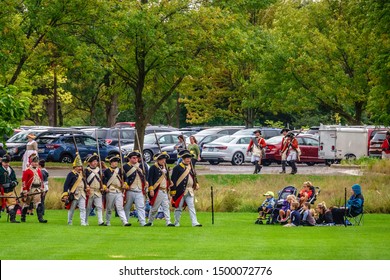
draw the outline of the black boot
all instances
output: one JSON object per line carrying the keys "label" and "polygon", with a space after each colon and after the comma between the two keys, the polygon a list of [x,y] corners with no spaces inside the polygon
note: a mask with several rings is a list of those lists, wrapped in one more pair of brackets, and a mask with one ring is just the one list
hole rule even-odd
{"label": "black boot", "polygon": [[286,161],[281,161],[282,167],[282,171],[279,173],[282,174],[286,173]]}
{"label": "black boot", "polygon": [[28,209],[29,208],[25,207],[22,209],[21,220],[21,222],[26,222],[26,216]]}
{"label": "black boot", "polygon": [[291,174],[293,175],[297,173],[297,169],[295,161],[290,161],[289,163],[292,168]]}
{"label": "black boot", "polygon": [[16,221],[16,212],[15,207],[13,210],[12,208],[9,212],[10,218],[10,223],[21,223],[18,221]]}
{"label": "black boot", "polygon": [[262,167],[258,161],[257,166],[257,174],[259,174],[262,168]]}
{"label": "black boot", "polygon": [[40,223],[47,223],[47,220],[43,219],[43,208],[42,204],[39,204],[37,208],[37,212],[38,220]]}

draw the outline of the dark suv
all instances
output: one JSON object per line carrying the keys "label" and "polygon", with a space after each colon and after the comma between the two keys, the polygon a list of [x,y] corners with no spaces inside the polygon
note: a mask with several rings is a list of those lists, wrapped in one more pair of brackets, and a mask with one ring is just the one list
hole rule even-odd
{"label": "dark suv", "polygon": [[113,146],[118,146],[118,136],[120,132],[120,137],[121,145],[124,145],[134,143],[135,135],[135,129],[133,128],[123,128],[113,127],[111,128],[88,129],[83,129],[82,131],[87,134],[95,138],[105,141],[106,144]]}
{"label": "dark suv", "polygon": [[[48,161],[61,162],[68,163],[72,163],[75,157],[76,152],[76,148],[74,143],[76,142],[78,151],[83,161],[89,154],[98,153],[97,143],[96,139],[90,136],[82,134],[65,134],[63,135],[49,135],[41,136],[37,137],[36,141],[38,144],[38,149],[39,157]],[[104,141],[99,141],[99,149],[100,155],[103,160],[108,156],[119,155],[119,149],[115,147],[105,144]]]}
{"label": "dark suv", "polygon": [[10,156],[12,160],[16,161],[18,160],[22,160],[24,153],[26,149],[26,145],[28,141],[27,136],[28,134],[33,133],[37,138],[42,136],[55,135],[59,135],[67,133],[85,134],[76,129],[62,128],[50,128],[48,129],[37,129],[23,130],[13,136],[7,140],[6,145],[7,151]]}

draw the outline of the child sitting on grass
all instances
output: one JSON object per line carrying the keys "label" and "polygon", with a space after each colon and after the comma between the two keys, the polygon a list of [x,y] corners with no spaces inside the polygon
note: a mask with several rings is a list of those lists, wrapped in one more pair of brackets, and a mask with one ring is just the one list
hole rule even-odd
{"label": "child sitting on grass", "polygon": [[279,211],[279,221],[282,223],[286,222],[289,218],[291,213],[291,209],[290,211],[293,202],[296,202],[296,198],[295,195],[288,195],[286,199],[283,203],[282,207]]}
{"label": "child sitting on grass", "polygon": [[266,198],[258,209],[259,215],[259,216],[257,219],[256,224],[263,224],[263,222],[262,220],[266,219],[266,216],[267,214],[271,214],[273,208],[275,204],[274,193],[271,191],[269,191],[264,194],[264,195]]}
{"label": "child sitting on grass", "polygon": [[301,223],[304,226],[315,226],[316,222],[314,218],[311,210],[311,206],[309,202],[305,202],[303,206],[303,215]]}
{"label": "child sitting on grass", "polygon": [[291,203],[291,212],[290,216],[289,223],[283,226],[288,227],[299,226],[301,222],[301,218],[300,213],[298,209],[299,209],[299,202],[295,201]]}

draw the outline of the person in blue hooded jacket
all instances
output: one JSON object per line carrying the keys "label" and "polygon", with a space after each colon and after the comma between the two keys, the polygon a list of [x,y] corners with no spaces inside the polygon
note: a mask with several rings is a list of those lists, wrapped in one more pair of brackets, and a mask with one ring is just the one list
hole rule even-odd
{"label": "person in blue hooded jacket", "polygon": [[345,207],[335,208],[332,209],[333,221],[334,219],[335,224],[344,224],[344,214],[348,217],[354,217],[362,213],[363,209],[364,199],[363,194],[362,196],[361,186],[355,183],[352,187],[352,191],[353,193],[347,202],[346,206]]}

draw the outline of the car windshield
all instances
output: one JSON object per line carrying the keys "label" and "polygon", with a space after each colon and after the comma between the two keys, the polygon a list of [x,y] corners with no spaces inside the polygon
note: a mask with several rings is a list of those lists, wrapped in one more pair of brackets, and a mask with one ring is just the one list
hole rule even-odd
{"label": "car windshield", "polygon": [[214,141],[214,142],[221,143],[228,143],[232,142],[235,138],[235,137],[228,136],[225,136],[221,137]]}
{"label": "car windshield", "polygon": [[27,140],[27,135],[31,132],[27,131],[23,131],[16,134],[6,141],[8,143],[27,143],[28,139]]}
{"label": "car windshield", "polygon": [[153,144],[157,141],[156,140],[154,132],[153,134],[149,134],[144,137],[144,144]]}
{"label": "car windshield", "polygon": [[271,138],[267,140],[266,139],[266,144],[279,144],[282,140],[283,136],[276,136]]}
{"label": "car windshield", "polygon": [[253,128],[249,128],[251,129],[246,129],[240,130],[234,133],[233,135],[249,135],[253,134],[253,132],[257,129]]}
{"label": "car windshield", "polygon": [[36,142],[39,144],[49,144],[55,141],[56,140],[58,139],[56,138],[52,138],[54,137],[49,138],[45,138],[43,137],[41,138],[37,138]]}

